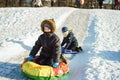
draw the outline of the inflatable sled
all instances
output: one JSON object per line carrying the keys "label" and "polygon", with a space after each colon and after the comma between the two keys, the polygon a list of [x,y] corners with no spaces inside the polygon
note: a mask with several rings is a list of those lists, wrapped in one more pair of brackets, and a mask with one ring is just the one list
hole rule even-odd
{"label": "inflatable sled", "polygon": [[76,54],[80,52],[70,50],[66,50],[65,49],[64,54]]}
{"label": "inflatable sled", "polygon": [[77,54],[81,52],[82,52],[82,48],[80,46],[80,51],[75,51],[66,49],[65,51],[64,47],[62,47],[61,50],[62,53],[65,54]]}
{"label": "inflatable sled", "polygon": [[68,74],[69,70],[68,65],[66,63],[62,62],[60,62],[59,67],[60,68],[54,68],[50,66],[42,65],[40,65],[36,63],[34,62],[36,61],[32,62],[26,62],[26,61],[27,57],[21,65],[21,69],[24,75],[34,80],[53,80],[57,78],[59,78],[67,74]]}

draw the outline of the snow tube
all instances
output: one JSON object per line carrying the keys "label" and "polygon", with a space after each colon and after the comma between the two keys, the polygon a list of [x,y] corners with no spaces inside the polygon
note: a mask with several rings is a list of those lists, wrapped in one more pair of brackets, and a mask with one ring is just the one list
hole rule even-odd
{"label": "snow tube", "polygon": [[66,50],[65,49],[64,54],[76,54],[80,52],[70,50]]}
{"label": "snow tube", "polygon": [[65,51],[64,47],[62,47],[61,50],[62,53],[65,54],[75,54],[79,53],[79,52],[66,49]]}
{"label": "snow tube", "polygon": [[68,65],[63,62],[60,62],[59,67],[60,68],[54,68],[50,66],[40,65],[34,62],[26,62],[26,58],[23,63],[21,65],[21,69],[24,75],[34,80],[53,80],[57,78],[59,78],[67,74],[68,74],[69,70]]}
{"label": "snow tube", "polygon": [[80,52],[69,50],[64,50],[64,48],[62,48],[61,51],[63,54],[76,54]]}

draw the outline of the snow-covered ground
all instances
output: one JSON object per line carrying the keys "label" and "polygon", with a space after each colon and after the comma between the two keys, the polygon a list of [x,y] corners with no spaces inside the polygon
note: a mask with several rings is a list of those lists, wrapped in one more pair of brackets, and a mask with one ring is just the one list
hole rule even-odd
{"label": "snow-covered ground", "polygon": [[[79,54],[73,55],[73,59],[68,59],[69,63],[70,70],[70,74],[69,75],[62,78],[61,80],[120,80],[120,15],[120,11],[115,10],[93,9],[78,9],[66,7],[56,7],[48,8],[50,7],[36,8],[28,8],[22,7],[24,8],[0,8],[0,80],[29,80],[21,73],[20,69],[20,65],[22,62],[24,58],[28,56],[31,49],[38,37],[42,32],[40,29],[40,24],[44,19],[53,18],[55,21],[57,25],[57,29],[56,33],[60,38],[62,42],[61,26],[68,26],[70,30],[72,28],[75,35],[79,41],[79,45],[82,46],[84,51]],[[67,57],[69,56],[68,54]]]}

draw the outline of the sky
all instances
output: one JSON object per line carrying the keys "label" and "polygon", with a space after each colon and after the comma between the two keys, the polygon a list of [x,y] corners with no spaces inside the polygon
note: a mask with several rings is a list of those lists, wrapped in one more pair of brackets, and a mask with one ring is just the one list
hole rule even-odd
{"label": "sky", "polygon": [[62,26],[66,26],[70,29],[73,29],[73,33],[74,33],[79,42],[79,46],[83,47],[83,52],[73,55],[69,54],[65,55],[69,63],[70,72],[68,76],[63,77],[61,80],[120,80],[120,43],[120,11],[116,10],[98,9],[80,9],[68,7],[53,7],[31,8],[25,7],[17,8],[13,8],[15,7],[11,8],[0,8],[0,79],[3,80],[27,80],[28,78],[24,76],[21,72],[20,67],[20,65],[24,59],[24,58],[29,56],[29,53],[38,37],[42,32],[40,29],[40,23],[45,19],[51,19],[51,18],[55,20],[57,26],[57,30],[55,33],[59,36],[61,41],[62,41],[63,37],[61,31]]}

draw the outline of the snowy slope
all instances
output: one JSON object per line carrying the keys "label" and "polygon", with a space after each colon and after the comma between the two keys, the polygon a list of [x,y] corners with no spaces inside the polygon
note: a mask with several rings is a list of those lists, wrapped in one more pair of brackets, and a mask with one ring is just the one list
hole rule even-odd
{"label": "snowy slope", "polygon": [[24,57],[28,56],[31,49],[38,37],[42,32],[40,30],[40,22],[45,19],[50,18],[54,18],[55,21],[57,25],[57,29],[56,34],[59,35],[59,36],[62,41],[61,27],[64,26],[68,26],[71,30],[72,28],[75,35],[79,41],[79,45],[82,46],[84,51],[80,54],[74,55],[73,59],[69,59],[70,74],[69,75],[62,78],[61,80],[120,80],[120,49],[120,15],[120,11],[108,10],[101,9],[103,10],[95,9],[91,10],[83,9],[78,9],[66,7],[56,7],[50,8],[46,7],[40,8],[26,8],[22,7],[24,8],[0,8],[0,80],[28,80],[21,72],[19,68],[22,61],[23,61]]}

